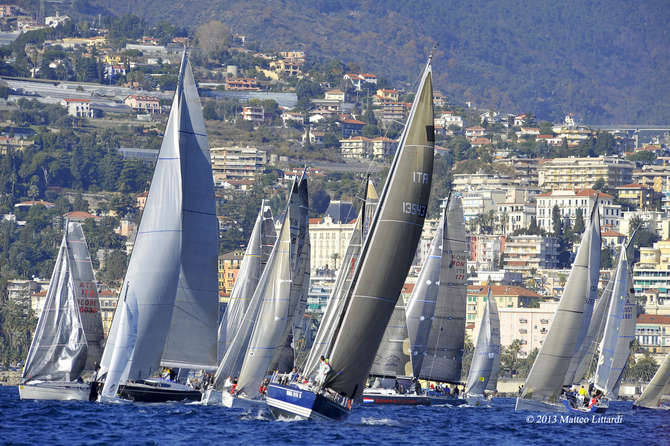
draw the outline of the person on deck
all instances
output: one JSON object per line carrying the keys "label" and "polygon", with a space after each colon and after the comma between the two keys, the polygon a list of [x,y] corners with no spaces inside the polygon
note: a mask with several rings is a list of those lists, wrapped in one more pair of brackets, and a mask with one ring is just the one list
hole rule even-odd
{"label": "person on deck", "polygon": [[582,385],[578,392],[577,397],[578,402],[580,407],[584,406],[585,399],[587,395],[586,394],[586,390],[583,385]]}
{"label": "person on deck", "polygon": [[234,396],[237,390],[238,384],[238,380],[236,377],[233,381],[233,384],[230,390],[230,393]]}
{"label": "person on deck", "polygon": [[267,387],[269,383],[267,377],[259,387],[259,392],[261,395],[265,395],[267,391]]}
{"label": "person on deck", "polygon": [[459,388],[457,384],[454,389],[453,394],[455,398],[458,398],[459,394]]}
{"label": "person on deck", "polygon": [[322,355],[320,358],[320,363],[318,373],[316,378],[316,382],[319,387],[323,386],[326,378],[331,369],[327,359]]}
{"label": "person on deck", "polygon": [[233,385],[232,377],[230,376],[228,376],[225,381],[223,387],[224,389],[228,389],[232,387]]}
{"label": "person on deck", "polygon": [[292,370],[292,371],[289,376],[289,381],[296,381],[299,377],[299,375],[296,367],[295,366]]}

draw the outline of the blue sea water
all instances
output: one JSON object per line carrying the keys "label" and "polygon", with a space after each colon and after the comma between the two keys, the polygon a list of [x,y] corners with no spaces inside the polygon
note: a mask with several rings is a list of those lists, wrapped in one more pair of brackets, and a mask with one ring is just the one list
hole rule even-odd
{"label": "blue sea water", "polygon": [[0,444],[54,445],[155,444],[314,445],[406,445],[411,444],[435,446],[444,444],[489,446],[502,445],[536,445],[559,444],[569,446],[599,445],[670,445],[670,411],[633,411],[631,402],[614,402],[605,417],[620,415],[620,422],[595,423],[590,415],[582,417],[581,422],[561,420],[560,414],[540,415],[514,411],[514,399],[495,399],[492,408],[449,407],[445,406],[415,407],[388,406],[356,407],[346,422],[278,421],[268,416],[216,407],[177,403],[157,404],[105,404],[82,402],[20,401],[17,387],[0,387]]}

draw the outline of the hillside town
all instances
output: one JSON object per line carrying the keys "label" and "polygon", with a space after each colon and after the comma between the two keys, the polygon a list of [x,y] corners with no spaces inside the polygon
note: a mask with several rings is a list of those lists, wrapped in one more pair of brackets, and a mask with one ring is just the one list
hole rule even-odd
{"label": "hillside town", "polygon": [[[306,166],[310,182],[309,238],[311,242],[308,310],[310,317],[306,343],[312,341],[355,225],[360,191],[368,176],[381,188],[413,100],[414,85],[394,85],[363,67],[292,48],[268,51],[216,21],[203,25],[192,35],[177,27],[143,26],[132,16],[77,23],[61,13],[40,17],[15,5],[0,5],[0,255],[0,305],[22,312],[32,328],[44,301],[64,220],[83,223],[96,271],[104,332],[109,332],[125,268],[131,252],[170,108],[184,47],[190,48],[208,133],[219,226],[218,284],[221,308],[228,302],[261,199],[267,199],[276,216],[285,202],[289,187]],[[635,233],[633,280],[638,309],[634,351],[625,380],[633,386],[621,392],[632,396],[637,380],[649,380],[649,369],[670,351],[670,129],[650,127],[622,128],[584,125],[576,114],[567,112],[562,122],[547,122],[529,111],[488,110],[450,97],[448,88],[436,84],[434,98],[436,145],[433,187],[426,225],[401,297],[408,300],[429,250],[447,194],[461,196],[468,235],[466,336],[475,339],[489,291],[499,307],[501,346],[520,361],[535,359],[552,322],[591,209],[598,200],[602,240],[600,288],[604,288],[613,272],[620,245]],[[18,367],[31,339],[23,334],[23,340],[15,339],[0,351],[1,365]],[[503,377],[520,376],[516,367],[503,362]]]}

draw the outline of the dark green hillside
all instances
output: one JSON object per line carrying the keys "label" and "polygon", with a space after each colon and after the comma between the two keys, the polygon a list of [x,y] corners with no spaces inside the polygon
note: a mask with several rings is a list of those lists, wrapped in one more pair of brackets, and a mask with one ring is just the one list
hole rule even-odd
{"label": "dark green hillside", "polygon": [[[480,106],[491,106],[514,112],[534,111],[541,119],[558,119],[568,112],[575,112],[582,122],[670,123],[670,89],[666,86],[670,73],[670,4],[665,0],[630,1],[624,0],[563,0],[506,0],[471,2],[447,0],[363,0],[136,0],[128,3],[131,11],[153,22],[164,20],[191,28],[215,18],[229,24],[235,32],[246,35],[265,49],[303,48],[310,56],[337,57],[347,62],[354,62],[395,82],[414,80],[434,41],[440,45],[436,55],[436,85],[457,101],[471,101]],[[125,13],[114,0],[101,0],[96,4],[118,13]]]}

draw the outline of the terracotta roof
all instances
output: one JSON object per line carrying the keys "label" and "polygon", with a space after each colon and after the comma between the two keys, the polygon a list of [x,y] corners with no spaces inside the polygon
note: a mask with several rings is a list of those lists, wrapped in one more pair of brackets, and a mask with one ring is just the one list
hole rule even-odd
{"label": "terracotta roof", "polygon": [[604,237],[625,237],[626,235],[616,231],[609,230],[601,233],[601,236]]}
{"label": "terracotta roof", "polygon": [[65,102],[79,102],[86,103],[90,102],[90,99],[80,98],[67,98],[66,97]]}
{"label": "terracotta roof", "polygon": [[309,218],[309,224],[320,224],[322,222],[322,218]]}
{"label": "terracotta roof", "polygon": [[628,184],[616,187],[616,189],[649,189],[649,187],[645,185],[637,183],[630,183],[632,184]]}
{"label": "terracotta roof", "polygon": [[598,191],[591,189],[584,189],[576,191],[575,190],[575,195],[578,196],[595,196],[597,195],[597,193],[600,198],[611,198],[609,199],[615,198],[611,195],[600,191]]}
{"label": "terracotta roof", "polygon": [[341,123],[351,124],[358,125],[366,125],[366,123],[355,119],[345,119],[341,120]]}
{"label": "terracotta roof", "polygon": [[114,297],[116,294],[116,292],[112,290],[104,289],[99,292],[99,297]]}
{"label": "terracotta roof", "polygon": [[637,323],[640,324],[655,324],[670,325],[670,315],[660,315],[642,314],[638,316]]}
{"label": "terracotta roof", "polygon": [[[492,296],[518,296],[542,298],[542,296],[535,292],[518,286],[498,285],[492,285]],[[471,295],[479,295],[484,296],[488,294],[489,286],[469,285],[467,288],[467,293]]]}
{"label": "terracotta roof", "polygon": [[97,216],[83,211],[73,211],[65,214],[63,216],[69,219],[74,220],[85,220],[90,218],[97,219],[101,218]]}

